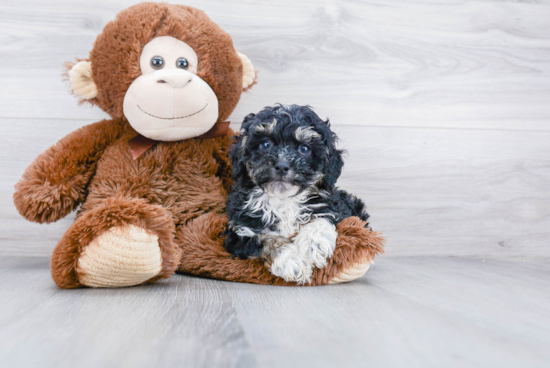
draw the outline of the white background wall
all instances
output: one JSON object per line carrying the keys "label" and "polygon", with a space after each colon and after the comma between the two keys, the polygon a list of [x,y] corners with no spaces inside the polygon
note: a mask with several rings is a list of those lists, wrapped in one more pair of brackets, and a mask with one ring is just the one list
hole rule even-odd
{"label": "white background wall", "polygon": [[[201,8],[232,36],[238,50],[248,55],[260,73],[259,84],[244,96],[230,120],[238,124],[245,115],[277,102],[313,105],[321,117],[328,117],[349,153],[340,186],[362,197],[368,204],[374,229],[383,231],[388,238],[387,255],[458,255],[488,257],[550,257],[550,2],[536,1],[320,1],[306,0],[262,1],[190,0],[183,3]],[[102,27],[120,11],[137,1],[107,0],[81,1],[1,0],[0,5],[0,179],[0,254],[49,254],[74,217],[49,225],[31,224],[19,216],[12,203],[13,185],[36,156],[72,130],[106,117],[100,109],[78,105],[62,75],[64,62],[86,57]]]}

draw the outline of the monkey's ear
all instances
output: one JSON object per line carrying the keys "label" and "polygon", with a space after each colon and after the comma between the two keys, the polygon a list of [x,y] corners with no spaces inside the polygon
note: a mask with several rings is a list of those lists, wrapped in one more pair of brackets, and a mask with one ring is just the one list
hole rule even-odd
{"label": "monkey's ear", "polygon": [[71,87],[75,93],[80,97],[85,100],[89,100],[93,99],[97,97],[98,93],[97,87],[93,80],[92,75],[92,65],[90,61],[80,61],[71,67],[68,74]]}
{"label": "monkey's ear", "polygon": [[245,55],[239,52],[236,52],[240,58],[243,65],[243,90],[246,90],[252,87],[256,83],[257,73],[254,69],[253,65],[249,58]]}

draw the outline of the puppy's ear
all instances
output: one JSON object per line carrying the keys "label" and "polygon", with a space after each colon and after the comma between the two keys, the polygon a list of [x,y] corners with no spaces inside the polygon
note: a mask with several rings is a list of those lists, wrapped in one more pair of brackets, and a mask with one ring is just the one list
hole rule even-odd
{"label": "puppy's ear", "polygon": [[236,181],[241,180],[247,176],[247,172],[246,165],[244,158],[244,154],[246,145],[249,137],[248,129],[252,123],[255,117],[255,114],[249,114],[244,118],[239,134],[235,136],[235,139],[231,146],[229,150],[229,157],[231,161],[233,169],[233,179]]}
{"label": "puppy's ear", "polygon": [[334,150],[329,149],[328,169],[324,180],[329,187],[334,187],[338,178],[341,174],[344,163],[342,158],[343,150],[332,149]]}
{"label": "puppy's ear", "polygon": [[327,186],[331,188],[335,186],[337,180],[341,174],[342,170],[344,164],[342,156],[344,152],[343,150],[339,150],[335,147],[338,140],[337,135],[330,130],[330,124],[327,119],[326,124],[328,133],[326,136],[326,142],[328,150],[328,154],[326,174],[324,180]]}
{"label": "puppy's ear", "polygon": [[246,145],[246,139],[242,132],[235,136],[235,139],[231,145],[229,149],[229,158],[230,158],[233,170],[233,179],[236,181],[242,180],[243,176],[246,172],[246,167],[243,161],[244,148],[242,147],[243,141]]}

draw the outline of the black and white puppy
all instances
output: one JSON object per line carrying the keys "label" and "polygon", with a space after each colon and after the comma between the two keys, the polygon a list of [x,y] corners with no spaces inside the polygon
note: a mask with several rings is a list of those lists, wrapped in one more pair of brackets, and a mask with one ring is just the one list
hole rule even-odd
{"label": "black and white puppy", "polygon": [[265,108],[257,114],[250,114],[244,119],[240,133],[231,147],[229,155],[232,162],[235,183],[229,197],[227,209],[229,220],[226,235],[225,248],[235,256],[242,258],[261,258],[271,265],[271,273],[288,281],[303,283],[310,282],[313,267],[321,268],[325,267],[335,248],[337,235],[336,224],[348,216],[357,216],[366,221],[368,217],[364,203],[356,197],[336,188],[335,184],[343,168],[342,151],[336,148],[337,137],[331,130],[328,120],[324,121],[308,106],[278,105]]}

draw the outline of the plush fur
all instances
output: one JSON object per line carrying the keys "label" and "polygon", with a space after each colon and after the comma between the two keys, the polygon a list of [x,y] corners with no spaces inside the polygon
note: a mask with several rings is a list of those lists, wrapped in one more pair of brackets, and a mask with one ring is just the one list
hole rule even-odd
{"label": "plush fur", "polygon": [[335,184],[343,168],[342,151],[336,148],[337,136],[331,131],[329,122],[321,120],[310,107],[293,105],[288,106],[278,105],[265,108],[257,114],[248,114],[243,123],[240,135],[231,147],[230,155],[234,169],[234,186],[229,198],[227,211],[230,219],[226,234],[225,248],[236,256],[245,259],[250,257],[261,258],[270,264],[272,272],[288,281],[310,282],[312,267],[321,268],[326,267],[326,260],[332,256],[336,242],[336,225],[347,216],[357,216],[365,221],[369,218],[364,203],[356,197],[336,188]]}
{"label": "plush fur", "polygon": [[[146,283],[168,277],[176,270],[202,276],[245,282],[284,284],[282,280],[274,277],[260,261],[235,260],[224,250],[222,232],[226,222],[224,215],[228,190],[232,184],[231,165],[226,153],[231,142],[232,130],[225,136],[208,139],[195,138],[177,142],[157,142],[134,161],[128,142],[138,135],[122,114],[123,99],[128,87],[139,74],[139,59],[142,48],[154,37],[168,35],[180,39],[193,47],[199,58],[199,75],[214,89],[219,101],[219,122],[228,118],[242,94],[242,66],[229,35],[208,19],[202,11],[184,6],[159,3],[143,3],[126,9],[107,25],[94,44],[91,54],[93,80],[98,89],[97,98],[88,101],[98,106],[111,115],[112,119],[85,126],[68,135],[35,159],[16,186],[14,201],[19,212],[28,220],[43,223],[55,222],[79,207],[77,218],[56,246],[51,259],[51,270],[54,281],[62,288],[83,287],[78,271],[78,259],[89,243],[112,228],[138,227],[157,237],[162,258],[161,272]],[[370,259],[382,249],[383,240],[380,236],[364,229],[358,219],[349,218],[349,226],[339,228],[338,245],[326,268],[313,274],[312,284],[324,284],[351,267]]]}

